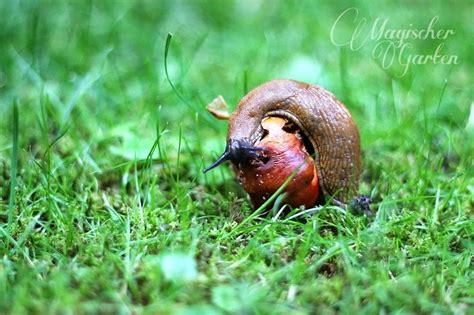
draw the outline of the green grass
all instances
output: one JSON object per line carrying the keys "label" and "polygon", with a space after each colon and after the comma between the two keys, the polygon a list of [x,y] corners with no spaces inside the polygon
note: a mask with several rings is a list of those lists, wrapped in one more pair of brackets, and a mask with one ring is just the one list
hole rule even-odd
{"label": "green grass", "polygon": [[[474,307],[473,277],[474,139],[472,116],[474,57],[472,18],[474,8],[468,1],[445,4],[373,4],[367,0],[353,3],[368,20],[387,16],[394,28],[425,27],[433,16],[440,16],[436,29],[453,29],[456,33],[445,41],[444,53],[458,55],[459,65],[426,64],[411,67],[406,76],[398,77],[399,67],[384,68],[371,57],[372,43],[357,51],[332,45],[329,35],[333,22],[348,5],[297,1],[263,1],[258,8],[251,2],[163,1],[6,1],[0,1],[0,254],[0,313],[158,313],[162,314],[291,313],[437,313],[472,314]],[[221,93],[233,108],[245,93],[261,83],[281,76],[319,84],[331,91],[346,104],[359,124],[365,165],[360,191],[373,197],[373,216],[358,216],[330,206],[304,213],[292,210],[256,217],[227,165],[202,175],[202,171],[224,148],[227,122],[216,121],[204,110],[207,103]],[[431,54],[440,40],[412,41],[414,53]],[[165,50],[168,32],[173,34],[167,57],[168,82],[165,72]]]}

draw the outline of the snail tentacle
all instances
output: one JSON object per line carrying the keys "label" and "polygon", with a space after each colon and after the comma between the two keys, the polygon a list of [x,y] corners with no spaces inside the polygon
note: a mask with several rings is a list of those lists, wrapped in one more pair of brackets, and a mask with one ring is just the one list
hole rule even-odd
{"label": "snail tentacle", "polygon": [[255,147],[249,140],[244,138],[245,139],[229,139],[226,146],[225,150],[221,156],[214,162],[203,170],[203,174],[204,173],[218,166],[228,160],[229,160],[236,164],[246,161],[252,158],[259,158],[263,155],[258,152],[263,152],[263,149],[259,147]]}

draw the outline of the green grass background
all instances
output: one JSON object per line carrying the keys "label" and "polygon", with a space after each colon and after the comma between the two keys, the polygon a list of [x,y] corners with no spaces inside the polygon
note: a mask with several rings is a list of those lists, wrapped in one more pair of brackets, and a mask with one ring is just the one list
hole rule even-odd
{"label": "green grass background", "polygon": [[[474,57],[473,23],[474,7],[469,1],[399,2],[225,1],[0,1],[0,211],[0,313],[158,313],[165,314],[340,313],[473,313],[473,181],[474,125],[472,116]],[[357,216],[334,207],[323,207],[306,216],[291,217],[295,212],[256,217],[228,167],[221,167],[203,176],[202,171],[224,148],[227,123],[215,120],[204,110],[207,103],[221,93],[232,108],[247,91],[266,81],[280,76],[318,84],[333,92],[348,106],[360,128],[364,161],[361,191],[372,196],[374,216]],[[370,21],[388,17],[393,28],[425,27],[433,16],[440,16],[436,28],[453,29],[456,33],[445,41],[444,53],[458,55],[459,65],[413,65],[407,75],[399,78],[397,66],[385,70],[371,56],[372,42],[358,51],[333,46],[328,35],[337,16],[351,5]],[[441,40],[413,41],[413,52],[430,55]],[[173,91],[164,73],[164,55],[167,33],[173,33],[167,63],[170,78],[177,90]],[[18,109],[15,124],[14,103]]]}

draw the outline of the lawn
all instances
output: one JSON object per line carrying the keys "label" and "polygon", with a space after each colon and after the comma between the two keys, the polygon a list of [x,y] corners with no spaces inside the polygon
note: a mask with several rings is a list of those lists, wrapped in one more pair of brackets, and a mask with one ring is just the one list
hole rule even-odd
{"label": "lawn", "polygon": [[[471,1],[393,3],[364,1],[340,2],[292,1],[23,1],[0,1],[0,270],[0,314],[139,313],[160,314],[389,314],[473,314],[474,192],[474,79],[474,6]],[[249,90],[273,78],[290,78],[323,86],[345,103],[358,124],[362,142],[363,168],[360,191],[372,198],[372,214],[362,215],[326,204],[305,212],[295,208],[258,217],[227,164],[205,174],[201,171],[223,151],[226,142],[227,122],[214,119],[206,110],[206,105],[221,94],[232,109]],[[406,34],[404,52],[390,46]]]}

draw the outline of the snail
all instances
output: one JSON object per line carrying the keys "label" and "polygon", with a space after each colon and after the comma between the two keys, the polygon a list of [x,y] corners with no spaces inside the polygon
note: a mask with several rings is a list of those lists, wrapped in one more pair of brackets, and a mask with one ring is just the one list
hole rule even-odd
{"label": "snail", "polygon": [[[318,190],[307,189],[308,193],[322,194],[323,198],[338,206],[345,207],[349,204],[356,204],[367,210],[369,201],[368,197],[357,197],[361,165],[360,139],[358,129],[348,110],[334,95],[319,86],[287,79],[277,79],[265,83],[257,87],[242,98],[233,114],[227,117],[222,111],[214,111],[214,115],[220,118],[229,118],[229,126],[225,151],[216,161],[204,170],[204,173],[230,159],[239,176],[244,170],[244,182],[260,172],[248,172],[249,168],[262,168],[262,164],[272,160],[275,149],[269,150],[264,137],[279,137],[280,131],[275,126],[265,127],[263,122],[270,117],[284,119],[284,124],[280,121],[274,122],[284,133],[286,129],[294,130],[288,134],[295,134],[297,138],[290,141],[303,143],[305,151],[292,144],[278,151],[286,151],[291,147],[296,155],[302,155],[298,161],[310,161],[314,168]],[[315,198],[309,202],[291,203],[295,207],[300,205],[311,206],[320,198]],[[288,160],[275,164],[274,171],[278,174],[278,169],[287,164],[295,164]],[[310,173],[303,183],[312,182]],[[298,173],[293,180],[297,181]]]}

